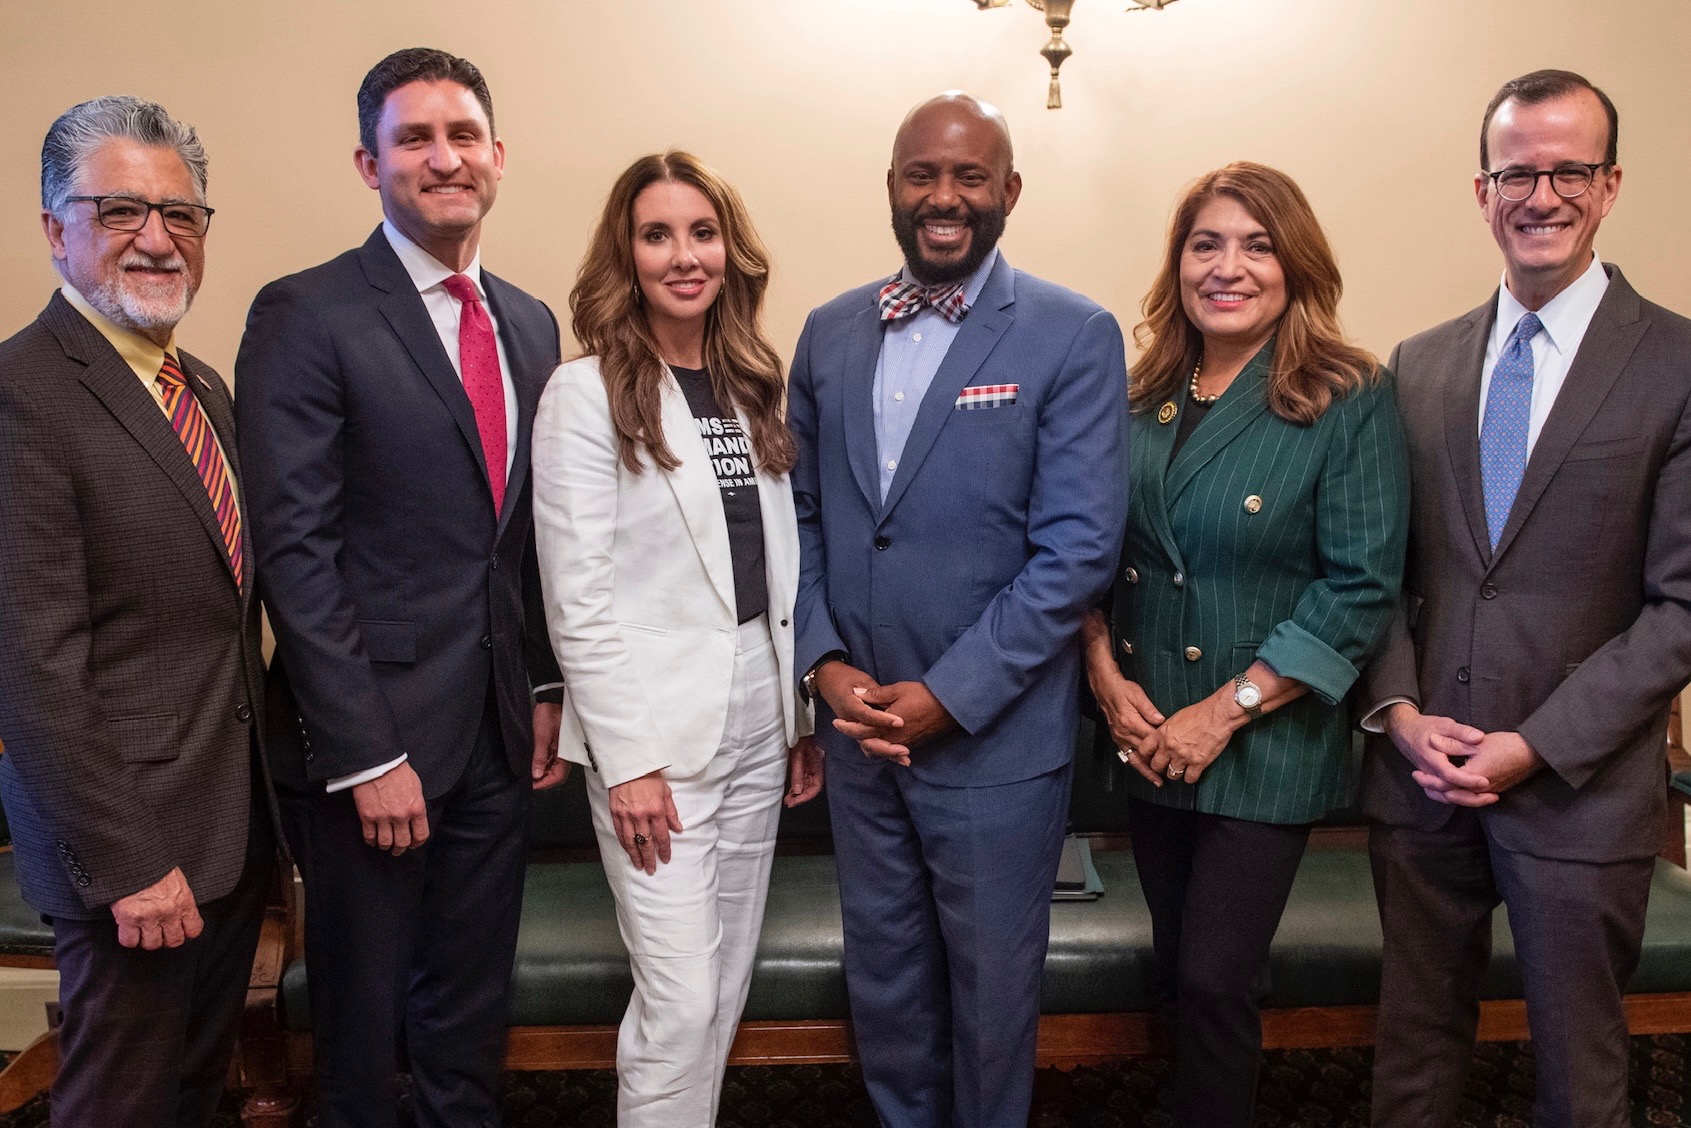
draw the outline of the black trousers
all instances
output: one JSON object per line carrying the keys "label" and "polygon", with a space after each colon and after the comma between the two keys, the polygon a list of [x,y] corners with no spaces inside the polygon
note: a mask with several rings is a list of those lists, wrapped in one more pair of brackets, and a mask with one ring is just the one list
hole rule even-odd
{"label": "black trousers", "polygon": [[1536,1063],[1535,1128],[1623,1128],[1630,1123],[1628,1096],[1628,1039],[1621,994],[1639,959],[1654,858],[1588,864],[1508,852],[1489,840],[1479,815],[1459,809],[1445,827],[1433,832],[1377,824],[1371,831],[1370,852],[1385,943],[1373,1087],[1372,1124],[1379,1128],[1444,1128],[1454,1125],[1476,1039],[1480,986],[1491,955],[1491,914],[1500,902],[1506,905],[1523,984]]}
{"label": "black trousers", "polygon": [[52,918],[61,1002],[60,1067],[50,1093],[51,1124],[65,1128],[204,1128],[212,1118],[223,1093],[245,999],[268,892],[274,877],[274,834],[261,801],[251,809],[247,865],[234,891],[199,907],[205,931],[178,948],[149,951],[119,945],[115,920]]}
{"label": "black trousers", "polygon": [[408,1062],[417,1128],[498,1128],[496,1086],[506,1038],[510,980],[521,908],[530,781],[512,774],[490,708],[462,776],[444,796],[427,804],[431,835],[426,845],[396,857],[365,844],[351,791],[290,793],[285,802],[289,833],[305,884],[306,942],[320,1128],[393,1128],[397,1113],[397,1074]]}
{"label": "black trousers", "polygon": [[1163,1013],[1175,1031],[1176,1065],[1172,1096],[1176,1123],[1184,1128],[1250,1128],[1261,1058],[1260,1003],[1267,993],[1269,951],[1310,833],[1309,825],[1276,825],[1175,809],[1132,798],[1130,808],[1133,855],[1153,924],[1153,946]]}

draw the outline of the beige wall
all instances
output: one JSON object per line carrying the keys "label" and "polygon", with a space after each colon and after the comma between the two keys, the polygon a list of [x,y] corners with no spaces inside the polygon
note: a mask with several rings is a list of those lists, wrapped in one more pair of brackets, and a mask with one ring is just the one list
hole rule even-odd
{"label": "beige wall", "polygon": [[[54,283],[38,221],[38,144],[51,119],[70,104],[101,93],[132,92],[158,100],[200,129],[211,154],[214,221],[205,289],[181,336],[187,346],[229,373],[249,298],[264,281],[320,261],[361,240],[377,220],[377,200],[353,174],[354,90],[367,67],[392,48],[436,44],[473,58],[489,76],[510,161],[485,242],[488,264],[562,310],[597,205],[617,172],[637,154],[673,144],[694,149],[741,186],[778,261],[769,328],[787,352],[810,306],[897,266],[882,187],[891,133],[907,105],[944,87],[965,87],[998,102],[1009,114],[1027,187],[1004,244],[1013,262],[1094,296],[1131,324],[1157,255],[1173,195],[1192,176],[1233,158],[1249,157],[1283,167],[1302,181],[1335,242],[1347,280],[1346,321],[1362,343],[1384,352],[1401,336],[1477,304],[1497,279],[1498,259],[1471,197],[1478,114],[1500,80],[1543,65],[1578,69],[1609,90],[1621,107],[1624,191],[1598,242],[1648,297],[1691,312],[1691,237],[1679,202],[1691,179],[1690,3],[1679,0],[1185,0],[1165,12],[1124,14],[1125,0],[1080,0],[1070,38],[1077,52],[1065,69],[1066,110],[1045,111],[1041,18],[1025,5],[978,13],[968,0],[460,0],[295,0],[273,4],[78,0],[52,5],[7,0],[0,18],[0,69],[9,98],[0,143],[13,157],[0,168],[0,331],[9,333],[36,313]],[[480,26],[461,31],[461,12],[474,8]]]}

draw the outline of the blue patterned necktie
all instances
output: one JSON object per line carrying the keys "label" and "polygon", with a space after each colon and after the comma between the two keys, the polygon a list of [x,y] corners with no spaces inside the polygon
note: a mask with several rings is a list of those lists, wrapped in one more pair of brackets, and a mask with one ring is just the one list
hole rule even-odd
{"label": "blue patterned necktie", "polygon": [[1531,341],[1544,328],[1537,315],[1529,311],[1521,318],[1508,339],[1492,373],[1480,438],[1480,456],[1487,523],[1492,550],[1496,549],[1520,485],[1528,455],[1528,441],[1534,371]]}

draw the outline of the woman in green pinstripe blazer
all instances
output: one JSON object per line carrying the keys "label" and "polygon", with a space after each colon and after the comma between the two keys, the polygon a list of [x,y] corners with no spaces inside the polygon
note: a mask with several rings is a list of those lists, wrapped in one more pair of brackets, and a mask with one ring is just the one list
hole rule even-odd
{"label": "woman in green pinstripe blazer", "polygon": [[1200,178],[1177,208],[1163,265],[1135,336],[1144,350],[1130,388],[1133,502],[1110,617],[1094,612],[1085,630],[1089,681],[1119,755],[1139,773],[1128,781],[1136,862],[1152,916],[1162,995],[1174,1013],[1177,1053],[1172,1101],[1178,1123],[1196,1128],[1248,1128],[1254,1102],[1268,952],[1313,822],[1354,797],[1347,692],[1383,635],[1398,597],[1406,541],[1408,484],[1404,440],[1388,378],[1372,357],[1344,341],[1335,315],[1342,286],[1331,251],[1300,189],[1282,172],[1239,162]]}

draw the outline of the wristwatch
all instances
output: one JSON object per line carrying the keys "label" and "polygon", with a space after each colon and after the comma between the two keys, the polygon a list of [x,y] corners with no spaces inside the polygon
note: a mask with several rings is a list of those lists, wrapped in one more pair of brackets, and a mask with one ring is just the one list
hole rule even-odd
{"label": "wristwatch", "polygon": [[1235,675],[1233,679],[1235,686],[1233,697],[1235,703],[1253,720],[1260,719],[1262,715],[1262,692],[1259,686],[1250,680],[1246,673],[1241,672]]}
{"label": "wristwatch", "polygon": [[822,667],[831,662],[849,660],[849,655],[843,651],[836,650],[825,653],[801,678],[801,684],[806,700],[815,701],[818,695],[816,684],[817,673]]}

